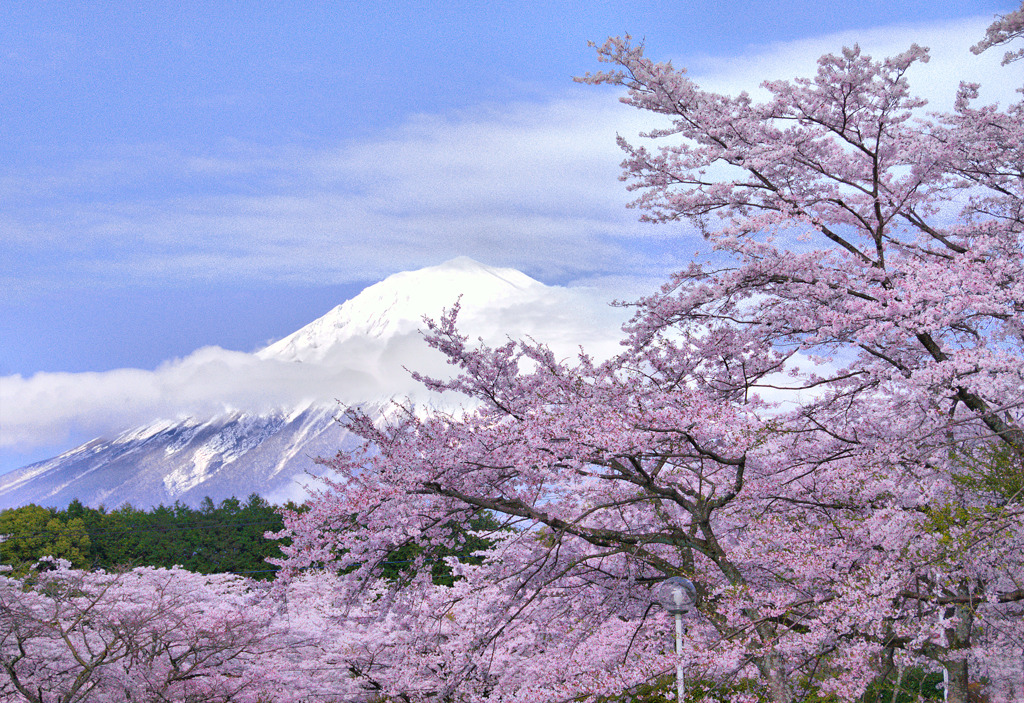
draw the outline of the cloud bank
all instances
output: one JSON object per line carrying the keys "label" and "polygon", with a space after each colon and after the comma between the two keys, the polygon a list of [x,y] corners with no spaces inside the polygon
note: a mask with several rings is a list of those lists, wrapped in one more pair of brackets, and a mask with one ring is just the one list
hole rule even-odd
{"label": "cloud bank", "polygon": [[[184,358],[168,361],[153,370],[123,369],[93,373],[39,373],[27,378],[15,375],[0,379],[0,407],[4,407],[0,448],[22,450],[76,437],[102,436],[161,418],[213,415],[228,410],[262,411],[312,402],[354,403],[381,400],[395,396],[422,397],[420,386],[410,378],[409,368],[440,377],[450,373],[441,356],[426,346],[413,320],[398,332],[384,337],[353,337],[331,347],[315,361],[297,362],[211,347],[201,348]],[[505,299],[485,306],[473,306],[471,290],[459,321],[470,338],[480,337],[493,344],[529,335],[550,345],[561,357],[573,356],[581,345],[595,355],[610,356],[618,349],[619,329],[628,312],[608,305],[605,290],[540,286],[540,294]]]}

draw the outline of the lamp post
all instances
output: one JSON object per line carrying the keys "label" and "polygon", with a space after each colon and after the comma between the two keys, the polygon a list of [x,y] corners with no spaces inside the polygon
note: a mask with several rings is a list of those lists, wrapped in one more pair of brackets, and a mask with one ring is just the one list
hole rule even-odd
{"label": "lamp post", "polygon": [[[683,577],[673,576],[663,581],[655,587],[653,594],[654,600],[675,617],[675,651],[677,655],[681,655],[683,630],[682,616],[694,609],[696,602],[696,589],[691,581]],[[684,691],[684,677],[682,663],[677,661],[677,703],[682,703]]]}

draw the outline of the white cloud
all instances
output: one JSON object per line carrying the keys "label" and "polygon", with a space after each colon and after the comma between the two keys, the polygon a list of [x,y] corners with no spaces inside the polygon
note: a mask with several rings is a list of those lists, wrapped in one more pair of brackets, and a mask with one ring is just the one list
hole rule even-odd
{"label": "white cloud", "polygon": [[[414,269],[458,255],[522,269],[551,280],[584,280],[617,289],[592,294],[590,312],[575,317],[557,305],[503,312],[490,318],[488,335],[520,325],[540,338],[577,342],[608,341],[605,314],[594,301],[634,297],[650,280],[690,259],[700,244],[684,226],[638,226],[618,174],[617,132],[630,137],[650,126],[651,117],[618,105],[613,91],[575,87],[545,102],[483,107],[469,112],[414,116],[401,128],[372,139],[317,149],[236,145],[219,153],[198,155],[150,145],[75,164],[64,174],[8,174],[4,179],[0,240],[19,257],[3,277],[9,287],[88,281],[251,280],[269,279],[325,283],[379,278],[398,269]],[[209,347],[151,370],[126,369],[94,374],[44,373],[0,379],[3,447],[49,444],[71,433],[104,433],[155,417],[293,402],[326,394],[350,400],[372,389],[400,392],[411,390],[401,364],[422,368],[425,360],[415,338],[396,337],[384,348],[349,348],[336,365],[288,365]],[[690,72],[703,87],[731,93],[756,89],[762,79],[814,74],[816,57],[856,42],[877,59],[904,50],[912,42],[932,46],[932,62],[916,68],[911,85],[937,109],[948,108],[959,79],[976,80],[986,86],[985,100],[1007,103],[1022,82],[1017,67],[1001,68],[995,52],[976,57],[967,48],[983,35],[988,17],[967,22],[874,29],[761,47],[737,58],[694,61]],[[133,196],[125,184],[149,184]]]}
{"label": "white cloud", "polygon": [[[0,231],[6,242],[17,242],[19,260],[31,259],[34,278],[47,275],[64,285],[76,281],[155,282],[174,280],[344,282],[380,278],[396,270],[418,268],[459,254],[522,269],[552,281],[636,271],[663,274],[688,260],[699,243],[685,224],[658,227],[636,224],[636,213],[623,207],[631,197],[619,181],[617,133],[631,137],[652,124],[652,117],[618,105],[614,90],[573,86],[546,101],[484,106],[468,111],[410,117],[404,126],[369,139],[316,148],[233,145],[213,154],[192,154],[154,145],[122,150],[109,158],[75,162],[59,174],[35,173],[5,178],[6,212]],[[932,62],[913,68],[911,86],[937,109],[948,108],[959,79],[978,80],[986,87],[985,98],[1008,103],[1020,81],[1016,67],[1000,68],[995,52],[976,57],[968,51],[991,18],[950,23],[879,28],[756,47],[738,58],[693,60],[690,73],[703,87],[730,93],[745,89],[757,94],[761,80],[814,74],[817,56],[857,42],[876,59],[902,51],[912,42],[932,46]]]}
{"label": "white cloud", "polygon": [[1024,76],[1017,70],[1000,67],[1001,54],[991,51],[975,56],[969,49],[981,38],[992,19],[989,15],[970,19],[930,24],[907,24],[844,32],[794,41],[755,47],[743,55],[730,58],[703,59],[691,68],[691,73],[703,88],[734,94],[743,89],[761,100],[769,94],[758,86],[765,80],[790,79],[800,76],[814,77],[818,57],[827,54],[838,54],[842,47],[860,46],[863,52],[878,60],[904,52],[914,43],[930,49],[930,60],[912,68],[908,75],[912,92],[929,100],[928,110],[943,111],[951,109],[960,80],[982,84],[982,101],[999,102],[1004,106],[1018,98],[1014,91],[1024,83]]}
{"label": "white cloud", "polygon": [[[383,338],[355,337],[333,347],[327,355],[316,362],[296,363],[213,347],[202,348],[184,358],[166,362],[154,370],[124,369],[93,373],[39,373],[27,378],[16,375],[0,378],[0,405],[3,409],[0,448],[24,450],[36,446],[49,446],[63,438],[104,435],[163,418],[212,415],[229,409],[260,410],[290,406],[309,401],[354,403],[422,393],[405,368],[442,376],[448,371],[440,354],[428,349],[413,325],[405,325],[400,333]],[[467,305],[461,320],[467,333],[499,344],[508,336],[530,335],[549,344],[562,358],[573,355],[580,344],[595,354],[612,355],[618,348],[619,326],[627,313],[607,306],[605,294],[601,289],[546,287],[541,295],[507,299],[486,307]]]}

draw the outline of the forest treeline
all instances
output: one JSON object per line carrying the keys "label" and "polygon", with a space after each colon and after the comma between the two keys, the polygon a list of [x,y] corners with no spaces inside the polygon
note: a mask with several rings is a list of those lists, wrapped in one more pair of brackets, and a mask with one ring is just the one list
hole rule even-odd
{"label": "forest treeline", "polygon": [[66,559],[79,568],[117,569],[128,566],[181,567],[197,573],[240,573],[259,579],[273,578],[274,568],[265,561],[268,557],[280,556],[279,541],[265,538],[265,533],[282,530],[283,521],[277,507],[253,493],[243,501],[233,497],[216,504],[207,496],[196,509],[180,503],[145,510],[126,505],[114,510],[87,507],[76,499],[63,509],[45,508],[34,504],[0,511],[0,562],[22,570],[46,555]]}
{"label": "forest treeline", "polygon": [[[196,509],[180,503],[144,510],[126,505],[111,511],[86,506],[76,499],[64,509],[44,508],[34,504],[0,511],[0,563],[14,567],[15,573],[23,573],[44,557],[66,558],[74,568],[113,570],[141,566],[170,568],[177,566],[198,574],[233,573],[261,580],[273,579],[276,568],[265,559],[281,556],[279,540],[264,536],[284,529],[281,508],[252,493],[244,502],[232,496],[216,504],[207,496]],[[411,542],[391,552],[384,564],[384,578],[398,579],[412,574],[412,559],[425,555],[434,584],[451,585],[453,572],[443,559],[452,555],[469,564],[479,561],[472,553],[490,545],[487,540],[452,525],[452,529],[462,533],[459,548],[427,547]],[[500,529],[499,522],[484,512],[471,521],[470,529],[486,531]],[[301,512],[303,508],[289,501],[282,507]]]}

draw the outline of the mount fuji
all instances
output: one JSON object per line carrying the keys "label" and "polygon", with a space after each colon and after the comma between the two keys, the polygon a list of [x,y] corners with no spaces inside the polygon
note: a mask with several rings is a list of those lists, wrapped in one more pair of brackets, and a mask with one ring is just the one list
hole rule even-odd
{"label": "mount fuji", "polygon": [[459,300],[461,330],[492,343],[530,335],[549,344],[557,352],[567,356],[584,344],[591,351],[610,353],[616,348],[622,315],[588,292],[543,284],[514,269],[490,267],[461,256],[438,266],[392,275],[297,331],[252,354],[201,350],[175,367],[188,397],[220,395],[217,403],[200,404],[204,411],[180,412],[171,417],[149,417],[146,421],[99,437],[52,458],[0,476],[0,509],[32,503],[61,508],[76,498],[88,506],[113,508],[127,503],[142,508],[177,502],[196,506],[206,495],[215,500],[258,493],[272,502],[302,499],[313,476],[324,470],[315,460],[352,446],[356,441],[336,419],[342,405],[357,405],[382,413],[393,397],[407,397],[428,406],[443,402],[412,383],[408,368],[440,376],[448,371],[441,356],[426,346],[419,333],[425,316],[435,318]]}

